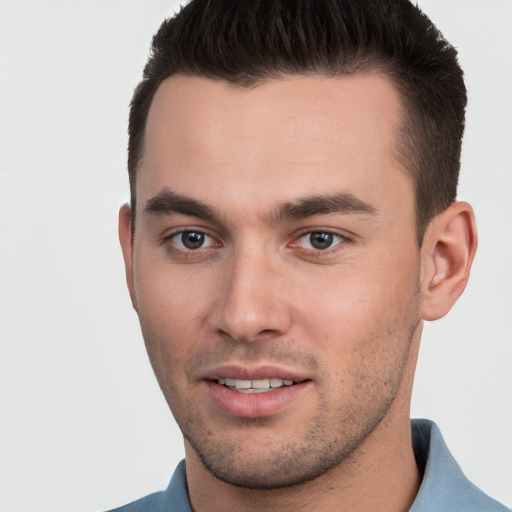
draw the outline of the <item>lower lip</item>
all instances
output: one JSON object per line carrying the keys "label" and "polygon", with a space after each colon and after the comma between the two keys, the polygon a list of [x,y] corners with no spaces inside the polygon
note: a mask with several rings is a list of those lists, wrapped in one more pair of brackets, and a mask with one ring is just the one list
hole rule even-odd
{"label": "lower lip", "polygon": [[268,417],[276,414],[303,395],[311,385],[311,381],[306,381],[289,386],[278,388],[267,392],[259,393],[245,393],[233,391],[221,385],[214,381],[205,381],[208,387],[209,393],[215,403],[220,409],[229,414],[235,416],[250,418]]}

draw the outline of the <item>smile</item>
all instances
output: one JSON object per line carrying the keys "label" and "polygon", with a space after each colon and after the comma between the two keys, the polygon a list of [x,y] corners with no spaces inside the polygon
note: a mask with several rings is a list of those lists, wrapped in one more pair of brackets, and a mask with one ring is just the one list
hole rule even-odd
{"label": "smile", "polygon": [[[294,379],[271,377],[273,378],[262,378],[261,372],[258,371],[257,379],[224,377],[219,377],[204,380],[207,387],[208,393],[216,407],[232,416],[249,418],[268,417],[280,413],[286,408],[305,400],[306,395],[313,387],[313,382],[309,379],[303,379],[298,376]],[[239,375],[239,377],[245,377],[245,375]]]}
{"label": "smile", "polygon": [[264,393],[278,389],[295,384],[293,380],[276,378],[269,378],[250,380],[245,380],[229,378],[219,378],[217,381],[218,384],[224,386],[232,391],[244,393]]}

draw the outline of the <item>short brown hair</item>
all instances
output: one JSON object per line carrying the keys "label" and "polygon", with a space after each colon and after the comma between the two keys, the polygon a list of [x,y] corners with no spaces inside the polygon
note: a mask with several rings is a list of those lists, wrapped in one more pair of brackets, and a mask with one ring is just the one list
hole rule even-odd
{"label": "short brown hair", "polygon": [[341,76],[370,71],[380,72],[390,78],[399,91],[405,112],[397,147],[399,160],[408,170],[413,178],[416,202],[416,229],[420,245],[429,221],[453,202],[456,196],[467,97],[462,72],[457,60],[457,52],[446,40],[425,14],[408,0],[192,0],[173,17],[165,20],[153,39],[150,56],[144,69],[143,78],[135,90],[130,109],[128,159],[132,212],[134,226],[136,202],[135,185],[137,169],[143,155],[146,120],[154,94],[163,80],[177,74],[219,79],[247,87],[285,75],[306,75]]}

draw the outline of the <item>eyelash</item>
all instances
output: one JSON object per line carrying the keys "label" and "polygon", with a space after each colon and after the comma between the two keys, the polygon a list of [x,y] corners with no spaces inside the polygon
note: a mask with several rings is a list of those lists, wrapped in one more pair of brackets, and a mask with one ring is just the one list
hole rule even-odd
{"label": "eyelash", "polygon": [[[182,257],[188,257],[192,258],[197,257],[205,252],[222,246],[221,242],[216,242],[215,238],[202,230],[186,229],[171,234],[162,239],[161,245],[164,245],[169,251]],[[351,243],[351,239],[344,235],[328,229],[315,229],[302,232],[287,246],[292,247],[299,247],[309,255],[317,257],[321,257],[341,250],[341,245],[345,245]],[[206,247],[202,245],[195,249],[183,246],[183,241],[179,242],[183,247],[177,247],[173,240],[188,233],[200,235],[205,237],[210,240],[210,244]],[[322,249],[312,247],[307,248],[300,245],[300,241],[309,236],[311,241],[311,236],[315,234],[327,235],[333,238],[334,244]]]}

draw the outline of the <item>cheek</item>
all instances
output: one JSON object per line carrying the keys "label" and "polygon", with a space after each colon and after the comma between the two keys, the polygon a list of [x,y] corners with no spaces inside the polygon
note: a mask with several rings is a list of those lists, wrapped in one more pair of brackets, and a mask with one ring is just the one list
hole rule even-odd
{"label": "cheek", "polygon": [[171,272],[169,267],[160,268],[154,265],[149,272],[147,266],[136,271],[135,288],[138,314],[145,343],[152,364],[158,379],[163,386],[163,381],[178,379],[181,374],[179,370],[184,368],[185,361],[197,350],[198,334],[204,324],[206,298],[208,294],[182,272]]}
{"label": "cheek", "polygon": [[343,409],[368,413],[374,407],[381,407],[392,400],[398,391],[408,361],[418,322],[419,302],[415,279],[411,277],[411,284],[399,286],[396,282],[377,283],[373,281],[364,284],[347,281],[341,293],[333,288],[330,300],[314,301],[316,322],[312,321],[313,315],[306,316],[305,338],[310,340],[326,371],[326,381],[331,403],[338,411]]}
{"label": "cheek", "polygon": [[194,327],[190,320],[197,317],[204,309],[204,304],[207,294],[204,286],[207,281],[197,272],[191,272],[189,268],[184,269],[168,263],[162,258],[153,258],[142,255],[136,263],[134,276],[137,305],[137,310],[142,320],[146,320],[157,329],[162,331],[161,335],[168,334],[182,336],[184,332]]}
{"label": "cheek", "polygon": [[[303,283],[304,287],[316,291],[308,294],[301,307],[303,325],[318,343],[330,352],[344,354],[348,351],[360,352],[362,344],[377,340],[392,350],[394,343],[400,343],[396,338],[402,330],[409,331],[410,324],[416,322],[418,296],[419,270],[416,260],[402,261],[393,261],[393,258],[377,258],[373,265],[366,262],[355,263],[345,268],[339,268],[312,283]],[[304,289],[299,295],[304,296]]]}

